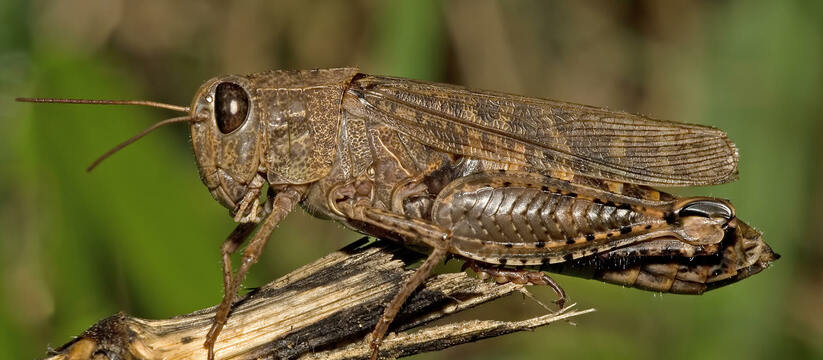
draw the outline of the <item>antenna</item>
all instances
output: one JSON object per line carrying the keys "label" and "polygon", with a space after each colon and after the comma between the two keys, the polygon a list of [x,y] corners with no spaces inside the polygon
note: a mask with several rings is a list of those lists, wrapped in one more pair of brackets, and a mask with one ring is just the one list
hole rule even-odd
{"label": "antenna", "polygon": [[47,98],[16,98],[15,100],[19,102],[44,103],[54,103],[77,104],[111,105],[131,105],[146,106],[165,109],[182,112],[189,112],[191,108],[152,101],[136,100],[106,100],[84,99]]}
{"label": "antenna", "polygon": [[[19,102],[42,103],[84,104],[103,105],[132,105],[153,107],[188,113],[190,112],[190,108],[186,107],[157,102],[140,100],[105,100],[83,99],[47,98],[16,98],[15,100]],[[91,171],[104,160],[125,147],[129,145],[156,129],[168,124],[183,122],[193,122],[202,121],[204,118],[188,115],[186,116],[176,117],[163,120],[154,124],[128,139],[122,142],[109,150],[96,159],[90,166],[86,168],[87,173]]]}

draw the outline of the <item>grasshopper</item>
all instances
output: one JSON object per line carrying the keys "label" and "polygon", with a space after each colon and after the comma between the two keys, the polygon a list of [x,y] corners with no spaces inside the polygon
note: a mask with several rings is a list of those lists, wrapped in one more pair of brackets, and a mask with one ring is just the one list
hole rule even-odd
{"label": "grasshopper", "polygon": [[[660,292],[696,294],[743,279],[764,269],[779,257],[762,239],[760,233],[737,218],[730,201],[707,197],[678,197],[656,190],[651,186],[690,186],[719,184],[737,179],[738,150],[723,131],[705,126],[669,122],[596,107],[397,78],[362,74],[356,67],[300,71],[271,71],[244,76],[232,75],[210,79],[201,86],[188,107],[141,101],[52,99],[17,99],[21,101],[148,105],[183,112],[187,115],[162,121],[104,154],[92,166],[155,128],[171,122],[190,122],[191,139],[201,179],[216,201],[225,206],[238,224],[221,246],[225,293],[205,342],[209,359],[213,359],[216,340],[228,317],[232,301],[247,272],[257,260],[276,226],[298,205],[319,218],[333,220],[364,234],[396,240],[429,255],[385,308],[371,335],[372,359],[378,358],[381,341],[406,299],[426,279],[434,266],[449,256],[462,258],[481,277],[500,282],[549,285],[557,294],[560,308],[566,299],[565,291],[543,271],[565,273]],[[235,273],[229,257],[250,237]]]}

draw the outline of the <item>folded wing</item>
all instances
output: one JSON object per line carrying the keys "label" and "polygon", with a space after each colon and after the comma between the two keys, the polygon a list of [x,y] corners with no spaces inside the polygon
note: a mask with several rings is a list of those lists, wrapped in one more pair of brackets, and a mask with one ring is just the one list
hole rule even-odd
{"label": "folded wing", "polygon": [[728,182],[736,179],[738,155],[736,147],[721,130],[704,126],[656,120],[637,115],[600,108],[551,100],[539,99],[389,77],[358,76],[348,90],[357,96],[366,108],[395,129],[433,148],[466,156],[525,166],[538,170],[556,170],[615,181],[646,185],[681,186],[708,185]]}

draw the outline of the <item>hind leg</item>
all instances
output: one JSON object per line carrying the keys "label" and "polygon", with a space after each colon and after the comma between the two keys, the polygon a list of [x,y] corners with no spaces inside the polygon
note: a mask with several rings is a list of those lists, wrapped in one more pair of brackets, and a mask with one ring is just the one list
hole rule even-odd
{"label": "hind leg", "polygon": [[545,273],[541,271],[520,269],[510,269],[493,266],[475,261],[467,261],[464,265],[464,269],[469,267],[478,274],[479,279],[492,279],[499,284],[504,284],[510,282],[517,284],[546,285],[550,287],[556,294],[558,299],[553,302],[562,308],[565,304],[566,298],[565,292],[560,285]]}

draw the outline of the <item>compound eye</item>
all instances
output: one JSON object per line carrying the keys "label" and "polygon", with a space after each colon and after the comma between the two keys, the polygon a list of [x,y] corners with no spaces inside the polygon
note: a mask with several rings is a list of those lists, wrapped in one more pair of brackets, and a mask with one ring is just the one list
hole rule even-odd
{"label": "compound eye", "polygon": [[687,204],[681,208],[678,214],[680,217],[693,216],[697,216],[709,218],[722,218],[730,221],[733,216],[733,210],[723,203],[709,200],[700,200]]}
{"label": "compound eye", "polygon": [[233,83],[225,82],[217,86],[215,92],[215,115],[218,128],[224,134],[230,133],[240,127],[245,121],[247,117],[249,109],[249,100],[247,94],[241,86]]}

